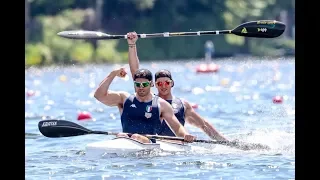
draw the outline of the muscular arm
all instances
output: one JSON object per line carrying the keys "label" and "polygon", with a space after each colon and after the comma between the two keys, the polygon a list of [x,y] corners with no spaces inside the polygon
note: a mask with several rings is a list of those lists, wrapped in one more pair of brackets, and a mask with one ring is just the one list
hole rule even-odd
{"label": "muscular arm", "polygon": [[139,58],[138,58],[136,45],[129,45],[128,55],[129,63],[131,73],[132,77],[133,75],[139,68]]}
{"label": "muscular arm", "polygon": [[175,134],[176,136],[183,137],[187,134],[188,134],[185,129],[180,123],[174,114],[173,110],[171,106],[168,102],[164,100],[159,98],[160,105],[161,109],[161,117],[166,120],[166,121],[171,129]]}
{"label": "muscular arm", "polygon": [[196,113],[188,101],[183,101],[183,102],[185,106],[185,116],[186,122],[187,122],[192,125],[199,128],[203,131],[212,139],[218,140],[221,141],[229,141],[215,129],[213,125],[212,125],[198,114],[199,113]]}
{"label": "muscular arm", "polygon": [[119,91],[118,92],[109,90],[109,87],[112,81],[115,77],[117,74],[117,72],[116,71],[112,71],[99,85],[99,86],[96,90],[94,96],[97,100],[104,104],[108,106],[121,106],[126,98],[127,97],[129,96],[129,93],[125,92]]}

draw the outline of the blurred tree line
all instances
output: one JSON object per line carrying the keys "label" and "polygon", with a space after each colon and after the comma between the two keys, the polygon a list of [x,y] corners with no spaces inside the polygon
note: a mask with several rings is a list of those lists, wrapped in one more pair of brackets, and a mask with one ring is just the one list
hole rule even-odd
{"label": "blurred tree line", "polygon": [[186,1],[176,0],[56,0],[52,1],[44,0],[25,0],[26,16],[25,20],[26,44],[26,65],[40,65],[56,63],[117,62],[127,60],[127,47],[126,40],[92,41],[64,39],[56,35],[59,31],[80,29],[101,31],[112,34],[125,34],[130,31],[141,33],[169,32],[232,29],[242,23],[253,20],[274,19],[284,22],[287,26],[285,33],[281,37],[273,39],[264,39],[246,38],[232,35],[162,38],[144,39],[138,41],[138,53],[141,61],[147,60],[178,59],[203,58],[204,54],[204,45],[207,40],[212,40],[215,45],[216,57],[229,56],[240,54],[249,54],[259,56],[271,56],[294,55],[294,50],[295,0],[190,0]]}

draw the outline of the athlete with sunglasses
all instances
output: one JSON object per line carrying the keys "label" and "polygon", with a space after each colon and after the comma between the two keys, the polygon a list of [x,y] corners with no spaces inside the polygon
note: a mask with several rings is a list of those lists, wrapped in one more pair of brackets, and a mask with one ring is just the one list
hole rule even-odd
{"label": "athlete with sunglasses", "polygon": [[128,92],[118,91],[112,91],[108,89],[111,83],[116,76],[123,77],[126,75],[124,68],[120,68],[120,69],[112,71],[100,84],[96,90],[94,96],[100,102],[108,106],[117,106],[120,112],[122,128],[124,133],[119,133],[117,137],[129,137],[144,143],[148,143],[152,142],[155,143],[155,139],[149,139],[141,134],[155,135],[158,127],[162,122],[164,118],[177,136],[182,137],[188,142],[193,142],[196,137],[188,134],[175,116],[171,105],[166,101],[151,93],[151,86],[153,86],[153,82],[152,73],[146,69],[138,69],[133,75],[135,94],[131,96]]}
{"label": "athlete with sunglasses", "polygon": [[[171,75],[170,71],[166,70],[161,70],[155,73],[155,83],[158,90],[158,96],[164,99],[171,104],[175,114],[180,123],[184,126],[186,122],[194,126],[200,128],[204,132],[212,139],[224,141],[229,141],[215,129],[213,125],[212,125],[198,114],[194,110],[188,101],[173,96],[171,90],[174,85],[174,82]],[[137,32],[128,32],[127,35],[127,40],[129,48],[128,52],[130,69],[133,76],[136,70],[139,69],[139,59],[137,55],[136,41],[138,40]],[[163,121],[160,127],[157,132],[158,135],[171,136],[175,136],[175,135],[168,126],[167,121]]]}

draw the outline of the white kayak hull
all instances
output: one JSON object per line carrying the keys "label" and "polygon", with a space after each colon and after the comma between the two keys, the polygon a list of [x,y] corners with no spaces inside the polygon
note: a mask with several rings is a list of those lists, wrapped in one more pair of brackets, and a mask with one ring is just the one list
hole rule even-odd
{"label": "white kayak hull", "polygon": [[115,154],[120,155],[138,152],[148,150],[159,150],[171,152],[180,152],[187,151],[191,150],[191,146],[173,142],[162,141],[158,139],[156,143],[142,143],[138,141],[129,138],[121,137],[117,137],[117,138],[90,143],[86,145],[86,154],[90,155],[94,155]]}

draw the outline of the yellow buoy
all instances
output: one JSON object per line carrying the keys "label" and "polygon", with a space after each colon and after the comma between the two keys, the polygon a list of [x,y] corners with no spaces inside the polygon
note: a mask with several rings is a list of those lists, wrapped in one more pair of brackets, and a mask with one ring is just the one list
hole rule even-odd
{"label": "yellow buoy", "polygon": [[67,81],[67,77],[65,75],[61,75],[59,78],[60,81],[63,82]]}

